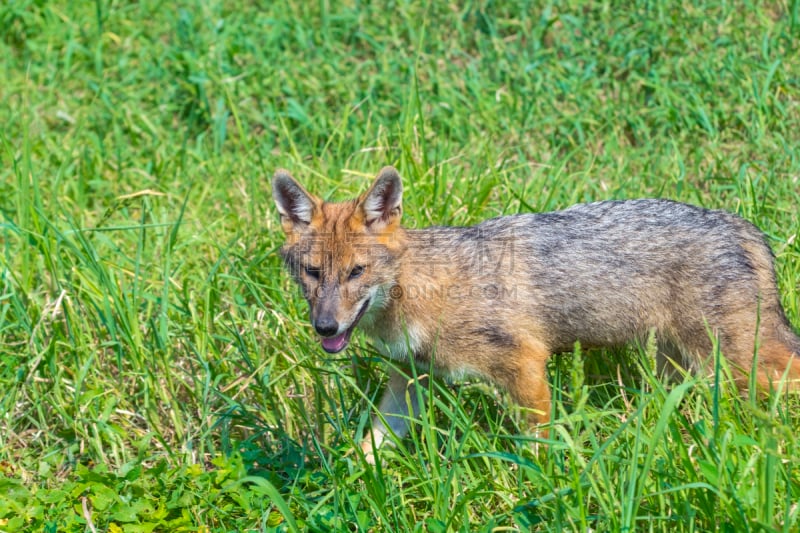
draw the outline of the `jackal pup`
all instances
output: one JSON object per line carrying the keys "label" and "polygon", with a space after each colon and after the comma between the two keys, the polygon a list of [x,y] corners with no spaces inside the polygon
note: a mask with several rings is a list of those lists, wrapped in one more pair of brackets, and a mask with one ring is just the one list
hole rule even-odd
{"label": "jackal pup", "polygon": [[[444,376],[476,375],[503,386],[530,414],[531,423],[548,423],[551,406],[545,367],[551,353],[571,350],[577,340],[585,347],[610,347],[645,339],[654,328],[659,346],[659,365],[666,370],[674,362],[691,371],[708,371],[715,336],[742,386],[746,385],[757,347],[757,384],[766,389],[786,375],[792,380],[800,379],[800,338],[793,333],[779,301],[771,252],[758,228],[735,215],[665,200],[609,201],[578,205],[559,212],[502,216],[471,227],[432,227],[413,231],[401,227],[402,182],[395,168],[385,167],[368,190],[355,200],[330,204],[309,193],[284,170],[276,171],[271,186],[286,238],[281,254],[308,299],[311,321],[325,351],[335,353],[345,349],[357,324],[390,358],[431,366]],[[407,377],[393,373],[379,407],[383,417],[376,417],[362,448],[369,459],[390,428],[400,437],[408,430]],[[412,410],[417,411],[417,394],[411,394]]]}

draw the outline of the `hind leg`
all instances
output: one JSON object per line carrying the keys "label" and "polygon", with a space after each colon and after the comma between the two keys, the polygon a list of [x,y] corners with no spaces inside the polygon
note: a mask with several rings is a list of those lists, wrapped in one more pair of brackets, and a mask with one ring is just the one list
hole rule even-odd
{"label": "hind leg", "polygon": [[677,382],[681,376],[683,371],[692,371],[691,365],[687,364],[688,361],[680,347],[675,343],[667,339],[659,339],[657,345],[656,363],[658,375],[661,378],[671,382]]}
{"label": "hind leg", "polygon": [[758,387],[766,391],[778,388],[784,379],[784,388],[795,391],[800,389],[800,354],[794,352],[790,346],[782,342],[773,340],[765,343],[758,352],[759,364],[757,379]]}
{"label": "hind leg", "polygon": [[657,367],[660,376],[675,382],[680,381],[684,371],[695,375],[700,375],[713,372],[713,353],[714,341],[712,341],[711,333],[703,327],[688,328],[685,326],[679,329],[681,335],[672,336],[663,334],[658,337]]}
{"label": "hind leg", "polygon": [[761,321],[760,344],[757,357],[758,367],[757,381],[759,388],[766,391],[780,386],[783,379],[783,390],[787,388],[792,391],[800,391],[800,339],[792,330],[779,306],[777,310],[767,311]]}
{"label": "hind leg", "polygon": [[731,317],[731,322],[726,329],[720,344],[721,349],[730,366],[735,380],[742,393],[747,393],[752,382],[760,392],[765,393],[776,388],[781,381],[785,377],[790,388],[797,391],[800,378],[800,341],[780,319],[765,312],[760,319],[759,336],[755,335],[755,318],[747,316],[739,316]]}

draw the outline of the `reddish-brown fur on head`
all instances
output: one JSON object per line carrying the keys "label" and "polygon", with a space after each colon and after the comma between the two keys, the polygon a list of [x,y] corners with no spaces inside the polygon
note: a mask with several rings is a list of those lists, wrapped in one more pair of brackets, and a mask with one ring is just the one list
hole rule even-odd
{"label": "reddish-brown fur on head", "polygon": [[381,171],[368,191],[355,200],[338,203],[328,203],[309,193],[284,170],[278,170],[273,179],[273,193],[286,237],[286,241],[281,253],[301,286],[309,303],[312,323],[322,338],[323,348],[330,352],[338,352],[345,348],[355,325],[371,308],[382,303],[384,289],[393,283],[392,259],[402,252],[404,239],[400,223],[402,211],[402,184],[395,169],[387,167]]}

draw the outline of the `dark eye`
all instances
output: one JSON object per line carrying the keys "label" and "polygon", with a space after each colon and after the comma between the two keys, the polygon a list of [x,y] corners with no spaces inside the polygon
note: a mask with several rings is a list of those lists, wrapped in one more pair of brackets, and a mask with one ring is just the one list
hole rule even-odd
{"label": "dark eye", "polygon": [[360,265],[356,265],[350,272],[349,277],[349,279],[353,279],[357,278],[363,274],[364,270],[364,266]]}
{"label": "dark eye", "polygon": [[304,268],[306,275],[314,279],[319,279],[321,270],[320,269],[320,268],[313,267],[307,264]]}

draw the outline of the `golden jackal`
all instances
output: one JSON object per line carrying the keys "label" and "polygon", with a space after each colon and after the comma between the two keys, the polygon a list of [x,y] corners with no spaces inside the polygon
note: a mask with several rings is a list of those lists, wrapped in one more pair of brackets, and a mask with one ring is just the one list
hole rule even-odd
{"label": "golden jackal", "polygon": [[[472,227],[432,227],[415,231],[401,228],[402,182],[395,168],[384,168],[366,193],[354,200],[330,204],[309,193],[284,170],[277,170],[271,186],[286,238],[281,254],[308,299],[311,321],[326,352],[335,353],[345,349],[357,324],[388,357],[430,365],[443,375],[476,375],[501,385],[529,412],[532,423],[548,423],[551,406],[545,368],[550,353],[571,350],[577,340],[585,347],[607,347],[644,339],[655,329],[661,366],[672,360],[693,371],[707,370],[715,336],[741,383],[746,384],[756,346],[758,350],[757,384],[767,389],[786,374],[792,380],[800,379],[800,339],[793,333],[779,301],[771,252],[758,228],[735,215],[665,200],[608,201],[574,206],[561,212],[497,217]],[[371,431],[361,446],[369,459],[390,428],[401,437],[408,429],[407,379],[397,372],[390,378]],[[414,412],[418,395],[410,394]]]}

